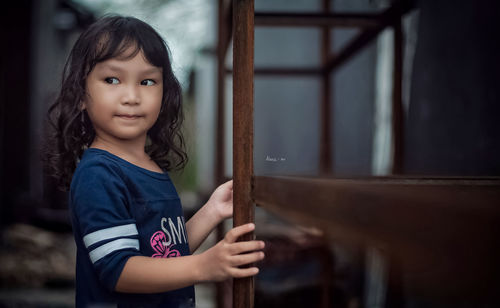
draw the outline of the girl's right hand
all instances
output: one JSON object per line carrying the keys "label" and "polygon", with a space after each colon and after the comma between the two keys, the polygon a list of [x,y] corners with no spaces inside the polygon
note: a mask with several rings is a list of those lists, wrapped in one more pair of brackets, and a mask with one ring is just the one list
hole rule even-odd
{"label": "girl's right hand", "polygon": [[252,223],[236,227],[227,232],[224,239],[211,248],[199,255],[201,263],[200,266],[201,281],[222,281],[231,278],[242,278],[256,275],[259,271],[258,267],[238,268],[240,266],[259,261],[264,258],[264,253],[261,251],[265,245],[263,241],[257,241],[235,242],[239,237],[254,230],[256,226]]}

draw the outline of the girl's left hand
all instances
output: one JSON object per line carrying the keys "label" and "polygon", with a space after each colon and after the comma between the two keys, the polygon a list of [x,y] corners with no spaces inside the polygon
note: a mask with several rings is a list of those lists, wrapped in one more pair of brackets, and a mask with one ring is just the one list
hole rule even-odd
{"label": "girl's left hand", "polygon": [[213,211],[217,217],[221,220],[232,217],[233,213],[233,179],[220,185],[216,189],[212,194],[208,202],[211,203]]}

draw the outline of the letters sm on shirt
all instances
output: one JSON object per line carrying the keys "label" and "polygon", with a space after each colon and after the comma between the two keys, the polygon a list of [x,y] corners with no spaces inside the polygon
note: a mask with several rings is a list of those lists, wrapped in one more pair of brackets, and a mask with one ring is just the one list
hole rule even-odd
{"label": "letters sm on shirt", "polygon": [[161,231],[158,231],[153,234],[150,240],[151,247],[156,252],[151,256],[154,258],[162,258],[177,257],[181,255],[178,249],[173,249],[173,246],[179,244],[183,244],[187,245],[187,236],[185,228],[185,222],[184,217],[178,216],[177,217],[174,222],[171,217],[162,217],[161,222]]}
{"label": "letters sm on shirt", "polygon": [[165,246],[169,246],[173,242],[174,245],[178,243],[187,243],[187,237],[185,228],[185,224],[184,217],[177,216],[176,223],[172,222],[172,218],[168,217],[169,218],[163,217],[161,220],[161,227],[167,238],[164,244]]}

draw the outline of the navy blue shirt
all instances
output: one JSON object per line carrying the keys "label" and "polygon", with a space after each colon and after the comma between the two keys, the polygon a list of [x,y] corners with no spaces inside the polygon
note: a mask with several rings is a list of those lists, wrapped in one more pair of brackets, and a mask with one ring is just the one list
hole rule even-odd
{"label": "navy blue shirt", "polygon": [[130,163],[104,150],[90,148],[85,151],[74,173],[70,189],[69,204],[74,235],[77,248],[76,281],[76,307],[194,307],[194,286],[159,294],[130,294],[115,292],[115,286],[126,262],[131,256],[147,256],[155,258],[165,258],[185,256],[190,254],[183,212],[178,194],[167,172],[163,173],[153,172]]}

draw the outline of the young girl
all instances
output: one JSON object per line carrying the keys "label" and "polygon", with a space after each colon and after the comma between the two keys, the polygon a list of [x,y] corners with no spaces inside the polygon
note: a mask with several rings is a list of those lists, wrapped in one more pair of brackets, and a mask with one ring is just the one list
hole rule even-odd
{"label": "young girl", "polygon": [[172,71],[167,48],[161,37],[146,23],[131,17],[109,16],[96,21],[78,39],[65,66],[61,91],[55,103],[49,110],[49,118],[54,129],[46,158],[48,165],[63,188],[69,188],[69,204],[77,251],[76,280],[76,303],[78,307],[110,305],[124,307],[177,307],[194,306],[194,284],[207,281],[219,281],[256,275],[258,271],[257,267],[243,268],[239,266],[262,260],[264,243],[260,241],[236,242],[239,236],[253,231],[254,224],[242,225],[229,231],[223,240],[202,254],[192,255],[214,227],[224,219],[233,216],[232,181],[227,182],[216,189],[206,204],[186,223],[177,192],[167,172],[174,167],[181,168],[187,163],[183,139],[180,130],[182,119],[181,88]]}

